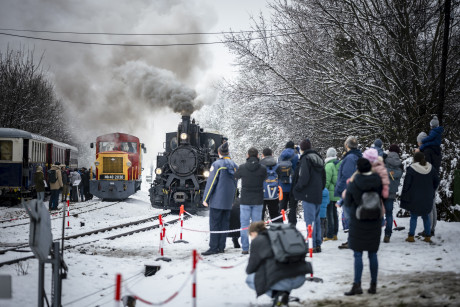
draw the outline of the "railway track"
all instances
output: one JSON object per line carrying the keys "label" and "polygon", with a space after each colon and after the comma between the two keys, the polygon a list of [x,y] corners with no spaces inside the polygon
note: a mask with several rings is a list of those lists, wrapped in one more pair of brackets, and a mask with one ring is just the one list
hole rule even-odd
{"label": "railway track", "polygon": [[[114,230],[127,227],[132,226],[138,225],[153,220],[157,220],[159,216],[155,216],[146,219],[120,224],[91,231],[69,236],[64,237],[64,240],[70,240],[83,237]],[[99,241],[103,239],[112,240],[123,237],[159,228],[161,226],[158,224],[149,226],[132,230],[122,233],[114,235],[108,237],[100,238],[86,242],[83,242],[72,245],[66,245],[63,250],[65,250],[92,243]],[[9,265],[21,262],[36,257],[33,255],[23,257],[3,262],[0,262],[0,267],[5,265]],[[23,245],[0,251],[0,254],[3,254],[9,251],[17,251],[17,249],[26,247],[28,244],[25,246]],[[176,223],[181,219],[175,218],[169,221],[164,221],[165,223],[170,225]],[[164,217],[169,215],[172,213],[165,213],[161,215]],[[63,239],[60,238],[53,241],[59,241]],[[185,216],[184,219],[190,218],[189,216]],[[29,251],[20,251],[23,252],[31,252]]]}
{"label": "railway track", "polygon": [[[116,202],[108,204],[104,206],[88,209],[90,210],[78,210],[80,209],[84,209],[102,203],[102,202],[103,201],[99,202],[82,207],[71,209],[71,215],[77,215],[86,213],[102,209],[113,206],[121,202],[121,201]],[[53,220],[60,219],[63,212],[63,209],[58,210],[60,211],[56,211],[51,214],[51,220]],[[6,228],[16,227],[26,225],[27,225],[31,222],[27,222],[21,223],[17,223],[10,225],[0,226],[5,229]],[[0,221],[0,223],[3,223],[29,219],[29,215],[25,215],[27,216],[23,218],[23,217],[15,219],[6,220]]]}

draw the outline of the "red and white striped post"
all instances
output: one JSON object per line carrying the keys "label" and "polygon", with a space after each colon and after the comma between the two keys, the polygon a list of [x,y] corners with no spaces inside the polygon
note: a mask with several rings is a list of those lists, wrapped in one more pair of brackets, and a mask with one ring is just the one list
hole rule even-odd
{"label": "red and white striped post", "polygon": [[[308,238],[309,254],[310,262],[312,262],[313,252],[313,247],[312,230],[312,224],[308,225]],[[313,277],[313,273],[311,273],[311,277]]]}
{"label": "red and white striped post", "polygon": [[155,260],[162,260],[167,262],[171,261],[171,258],[164,257],[164,253],[163,249],[164,243],[165,234],[166,228],[165,230],[164,224],[162,219],[162,215],[160,213],[159,218],[159,223],[161,227],[160,236],[160,249],[161,257],[160,257]]}
{"label": "red and white striped post", "polygon": [[70,200],[67,200],[67,227],[69,230],[70,226]]}
{"label": "red and white striped post", "polygon": [[198,260],[197,251],[195,250],[193,250],[193,271],[192,290],[192,306],[195,307],[196,307],[197,302],[196,295],[197,286],[196,285],[197,278],[197,273],[196,268]]}
{"label": "red and white striped post", "polygon": [[116,277],[116,281],[115,298],[115,305],[116,307],[119,306],[121,299],[121,274],[117,274]]}
{"label": "red and white striped post", "polygon": [[183,232],[184,214],[185,212],[184,205],[181,205],[180,208],[180,224],[181,222],[180,229],[180,240],[174,241],[174,243],[190,243],[187,241],[183,240]]}
{"label": "red and white striped post", "polygon": [[281,212],[283,219],[283,223],[285,224],[289,223],[288,222],[286,218],[286,214],[284,209],[282,209]]}

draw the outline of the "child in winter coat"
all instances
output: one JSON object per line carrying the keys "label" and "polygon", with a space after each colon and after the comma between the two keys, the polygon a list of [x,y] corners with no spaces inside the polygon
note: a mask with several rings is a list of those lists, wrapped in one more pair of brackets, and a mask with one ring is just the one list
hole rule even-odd
{"label": "child in winter coat", "polygon": [[423,151],[425,147],[432,146],[436,146],[440,147],[442,140],[443,127],[439,125],[439,121],[437,117],[438,116],[434,116],[430,123],[431,130],[427,136],[421,140],[420,151]]}
{"label": "child in winter coat", "polygon": [[383,188],[382,189],[382,194],[381,194],[383,199],[387,199],[389,196],[389,185],[390,183],[388,173],[382,158],[383,157],[379,157],[377,150],[373,148],[371,148],[366,150],[363,154],[363,158],[366,158],[371,163],[372,167],[372,172],[377,173],[380,177],[382,181]]}
{"label": "child in winter coat", "polygon": [[329,190],[325,187],[322,193],[322,201],[320,211],[321,230],[322,238],[325,238],[327,233],[327,208],[330,201]]}

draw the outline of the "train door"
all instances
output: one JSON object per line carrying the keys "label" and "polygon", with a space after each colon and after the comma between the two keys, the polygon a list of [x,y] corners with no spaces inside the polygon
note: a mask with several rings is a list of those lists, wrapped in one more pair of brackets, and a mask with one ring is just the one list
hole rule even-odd
{"label": "train door", "polygon": [[22,171],[22,187],[28,187],[29,180],[29,139],[23,139],[23,152]]}

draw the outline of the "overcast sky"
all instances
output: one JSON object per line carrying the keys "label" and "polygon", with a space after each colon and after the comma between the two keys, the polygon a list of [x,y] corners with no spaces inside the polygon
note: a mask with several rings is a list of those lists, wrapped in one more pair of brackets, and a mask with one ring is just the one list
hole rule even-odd
{"label": "overcast sky", "polygon": [[[20,48],[33,49],[37,57],[44,53],[43,65],[65,105],[67,114],[76,128],[76,134],[86,141],[100,134],[118,131],[138,135],[154,152],[161,151],[165,131],[175,130],[181,116],[169,109],[192,98],[195,107],[215,102],[215,95],[210,89],[213,82],[222,76],[231,77],[236,68],[231,66],[233,58],[223,45],[212,45],[181,47],[126,47],[83,45],[43,41],[0,35],[0,48],[3,53],[8,46],[12,49]],[[146,33],[213,32],[250,29],[250,16],[256,16],[262,11],[266,11],[267,0],[157,0],[153,1],[141,0],[98,0],[67,1],[57,0],[2,0],[0,15],[0,28],[87,32]],[[176,36],[172,37],[80,35],[0,31],[0,32],[63,40],[110,43],[135,43],[146,44],[218,41],[222,36]]]}

